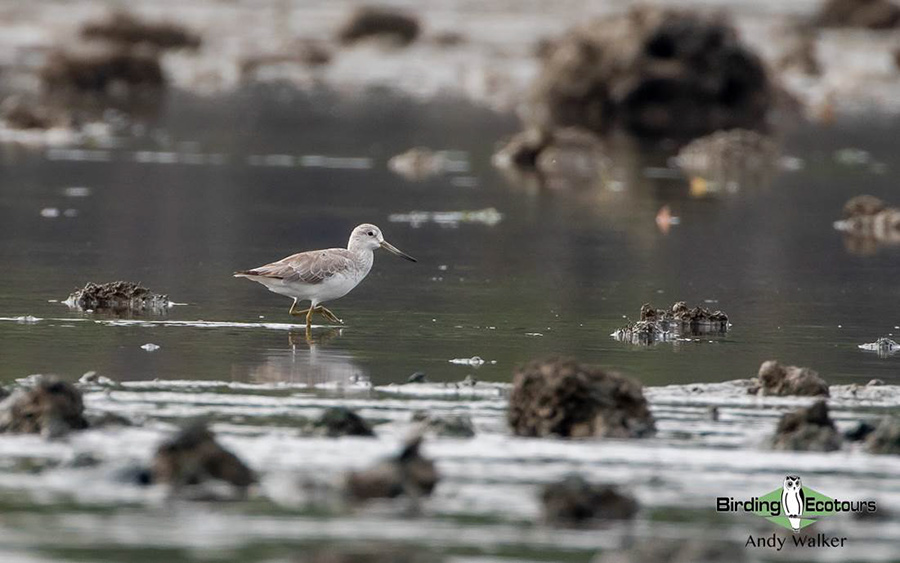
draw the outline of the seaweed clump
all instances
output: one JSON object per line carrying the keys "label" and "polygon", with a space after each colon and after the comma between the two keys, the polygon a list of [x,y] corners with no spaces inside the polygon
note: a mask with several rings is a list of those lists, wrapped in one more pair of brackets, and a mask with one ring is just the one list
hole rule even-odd
{"label": "seaweed clump", "polygon": [[638,503],[634,498],[620,492],[615,486],[591,484],[578,475],[570,475],[559,481],[546,485],[541,492],[544,518],[547,523],[554,525],[575,527],[606,520],[620,520],[633,518],[638,510]]}
{"label": "seaweed clump", "polygon": [[141,19],[134,15],[126,12],[113,12],[105,20],[86,23],[81,30],[81,35],[84,39],[93,40],[102,40],[120,44],[134,46],[143,45],[150,46],[160,49],[198,49],[202,42],[201,37],[183,26],[170,22],[153,22]]}
{"label": "seaweed clump", "polygon": [[413,16],[397,9],[369,6],[361,6],[353,12],[338,31],[338,40],[345,45],[349,45],[365,39],[376,38],[386,39],[400,46],[408,45],[417,39],[421,30],[418,20]]}
{"label": "seaweed clump", "polygon": [[637,438],[652,435],[655,431],[655,422],[643,393],[642,386],[638,381],[618,374],[605,372],[597,368],[581,365],[573,360],[553,359],[546,361],[534,361],[516,370],[508,410],[508,420],[515,435],[539,437],[556,436],[574,438],[599,437],[622,438]]}
{"label": "seaweed clump", "polygon": [[0,433],[24,433],[41,434],[48,437],[58,437],[74,430],[81,430],[88,427],[88,423],[84,416],[84,407],[81,392],[73,385],[53,377],[40,376],[31,389],[17,389],[0,404]]}
{"label": "seaweed clump", "polygon": [[761,395],[788,396],[829,396],[829,388],[826,382],[815,371],[805,367],[789,366],[783,366],[773,359],[763,363],[760,367],[757,378],[752,380],[752,384],[748,389],[748,393]]}
{"label": "seaweed clump", "polygon": [[71,307],[87,311],[97,311],[110,310],[116,312],[141,312],[145,311],[160,312],[167,310],[171,303],[166,295],[156,294],[137,283],[124,281],[118,281],[102,284],[88,283],[82,288],[77,290],[70,294],[65,303]]}
{"label": "seaweed clump", "polygon": [[780,420],[770,442],[773,449],[795,451],[829,451],[840,450],[842,443],[842,438],[829,414],[828,406],[824,400],[820,400],[808,407],[784,414]]}
{"label": "seaweed clump", "polygon": [[672,340],[685,336],[697,336],[711,334],[724,334],[728,329],[728,318],[727,314],[719,310],[714,311],[704,307],[688,307],[686,302],[678,301],[669,309],[655,309],[648,303],[643,304],[640,311],[640,320],[629,324],[613,332],[612,336],[618,340],[639,344],[650,344],[660,341]]}

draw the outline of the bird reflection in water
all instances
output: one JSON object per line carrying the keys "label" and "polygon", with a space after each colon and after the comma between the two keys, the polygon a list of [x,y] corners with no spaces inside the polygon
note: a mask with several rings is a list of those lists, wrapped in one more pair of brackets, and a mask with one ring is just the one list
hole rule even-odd
{"label": "bird reflection in water", "polygon": [[286,383],[326,387],[358,384],[370,380],[367,371],[356,363],[352,355],[347,351],[329,347],[328,343],[340,337],[343,329],[336,328],[309,335],[303,331],[290,332],[288,338],[290,349],[274,349],[266,350],[266,357],[261,363],[250,370],[249,376],[250,380],[259,383]]}

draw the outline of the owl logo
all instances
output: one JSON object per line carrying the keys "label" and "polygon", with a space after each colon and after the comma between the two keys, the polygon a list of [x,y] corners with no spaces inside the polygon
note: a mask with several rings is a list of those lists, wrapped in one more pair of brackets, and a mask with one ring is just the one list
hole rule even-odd
{"label": "owl logo", "polygon": [[793,475],[787,475],[784,480],[781,498],[782,506],[782,512],[788,519],[794,532],[798,532],[800,529],[803,510],[805,499],[801,481],[799,476]]}

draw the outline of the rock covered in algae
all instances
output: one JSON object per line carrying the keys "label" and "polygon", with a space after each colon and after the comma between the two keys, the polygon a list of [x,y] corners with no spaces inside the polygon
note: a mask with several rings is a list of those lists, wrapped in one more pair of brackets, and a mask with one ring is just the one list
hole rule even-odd
{"label": "rock covered in algae", "polygon": [[84,310],[110,310],[118,312],[130,311],[137,312],[149,311],[154,312],[166,311],[171,303],[166,295],[156,294],[136,283],[123,281],[102,284],[88,283],[81,289],[76,290],[67,298],[66,303],[72,307]]}
{"label": "rock covered in algae", "polygon": [[53,377],[42,376],[36,378],[34,386],[29,389],[17,389],[0,404],[0,432],[15,433],[37,433],[49,437],[57,437],[74,430],[87,429],[88,423],[84,416],[84,407],[81,392],[73,385]]}
{"label": "rock covered in algae", "polygon": [[826,382],[814,370],[805,367],[789,366],[783,366],[774,360],[768,360],[761,365],[757,377],[748,389],[748,393],[761,395],[788,396],[830,396],[829,388]]}
{"label": "rock covered in algae", "polygon": [[46,90],[56,93],[64,91],[93,93],[104,95],[113,94],[117,88],[124,88],[129,93],[139,90],[154,90],[162,87],[167,83],[157,53],[139,49],[128,50],[114,49],[94,49],[83,52],[65,51],[59,50],[50,54],[40,74]]}
{"label": "rock covered in algae", "polygon": [[775,433],[770,440],[772,448],[778,450],[803,451],[829,451],[840,450],[842,443],[842,438],[829,414],[827,403],[821,399],[808,407],[784,414],[778,423]]}
{"label": "rock covered in algae", "polygon": [[430,495],[439,481],[439,476],[433,461],[421,455],[420,448],[423,438],[419,434],[408,441],[401,452],[397,455],[379,462],[364,470],[350,472],[346,477],[345,484],[347,495],[352,499],[358,501],[380,498],[396,498],[404,495],[416,499]]}
{"label": "rock covered in algae", "polygon": [[570,475],[559,481],[547,485],[542,489],[541,496],[544,519],[548,524],[564,526],[580,526],[605,520],[619,520],[632,518],[638,512],[638,503],[634,498],[620,492],[615,486],[591,484],[578,475]]}
{"label": "rock covered in algae", "polygon": [[761,184],[773,176],[777,167],[779,152],[777,144],[772,138],[756,131],[743,129],[723,130],[695,139],[680,150],[674,161],[688,176],[726,185]]}
{"label": "rock covered in algae", "polygon": [[199,485],[211,480],[223,481],[240,489],[245,489],[257,481],[253,471],[234,454],[220,445],[216,440],[214,435],[203,422],[195,422],[188,425],[158,447],[153,460],[152,474],[154,482],[166,484],[176,488],[192,485]]}
{"label": "rock covered in algae", "polygon": [[330,437],[351,436],[361,436],[370,437],[375,435],[369,423],[355,412],[345,407],[333,407],[325,410],[319,419],[313,423],[313,430]]}
{"label": "rock covered in algae", "polygon": [[554,359],[545,361],[534,361],[517,369],[513,382],[508,411],[508,420],[515,435],[536,437],[555,436],[577,438],[591,437],[632,438],[648,436],[655,432],[655,424],[640,383],[633,379],[565,359]]}
{"label": "rock covered in algae", "polygon": [[885,417],[866,438],[865,447],[868,452],[876,454],[900,454],[900,418],[894,417]]}
{"label": "rock covered in algae", "polygon": [[618,128],[643,137],[694,138],[717,130],[737,128],[764,129],[767,113],[775,103],[776,95],[765,66],[757,55],[741,42],[734,27],[722,15],[708,15],[692,10],[641,6],[632,9],[627,13],[598,19],[572,29],[561,38],[548,44],[540,72],[533,87],[531,110],[528,116],[530,123],[550,129],[575,125],[598,133]]}
{"label": "rock covered in algae", "polygon": [[352,13],[338,31],[338,39],[343,44],[349,45],[365,39],[376,38],[386,39],[401,46],[405,46],[416,40],[420,33],[420,26],[418,20],[412,15],[400,10],[385,7],[367,6],[361,6]]}

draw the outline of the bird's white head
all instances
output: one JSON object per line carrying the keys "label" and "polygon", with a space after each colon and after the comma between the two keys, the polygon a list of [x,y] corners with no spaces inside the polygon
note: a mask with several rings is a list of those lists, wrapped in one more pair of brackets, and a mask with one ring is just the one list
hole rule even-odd
{"label": "bird's white head", "polygon": [[348,245],[348,250],[365,250],[372,251],[378,248],[383,248],[396,255],[414,262],[417,260],[404,253],[386,241],[381,231],[377,226],[370,224],[361,224],[354,229],[351,234]]}

